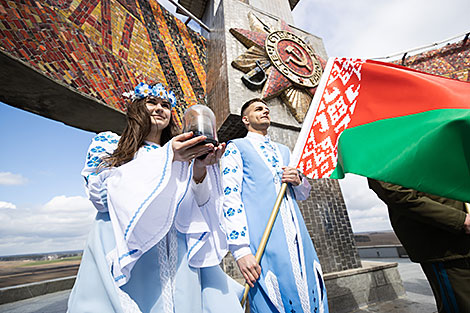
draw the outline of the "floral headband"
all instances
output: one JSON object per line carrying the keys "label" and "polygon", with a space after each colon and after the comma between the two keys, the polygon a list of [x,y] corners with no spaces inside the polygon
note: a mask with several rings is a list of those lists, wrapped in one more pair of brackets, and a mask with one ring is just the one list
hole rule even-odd
{"label": "floral headband", "polygon": [[176,107],[176,97],[173,91],[165,89],[164,85],[162,83],[158,83],[152,86],[142,82],[135,87],[134,91],[127,92],[123,93],[123,96],[132,100],[139,99],[143,99],[149,96],[157,97],[168,101],[171,105],[171,107]]}

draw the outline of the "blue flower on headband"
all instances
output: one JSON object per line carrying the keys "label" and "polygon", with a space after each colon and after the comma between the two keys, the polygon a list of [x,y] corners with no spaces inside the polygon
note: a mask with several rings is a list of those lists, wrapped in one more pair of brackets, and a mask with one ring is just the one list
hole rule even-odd
{"label": "blue flower on headband", "polygon": [[175,93],[171,90],[167,91],[168,100],[170,103],[173,108],[176,104],[176,97]]}
{"label": "blue flower on headband", "polygon": [[161,83],[156,84],[152,86],[142,82],[135,87],[134,91],[123,93],[123,96],[131,98],[132,100],[137,99],[142,99],[151,96],[157,97],[166,100],[170,103],[173,108],[176,104],[176,97],[173,91],[165,89],[164,85]]}
{"label": "blue flower on headband", "polygon": [[166,99],[168,100],[167,92],[163,85],[164,84],[158,83],[152,87],[152,95],[153,95],[162,99]]}
{"label": "blue flower on headband", "polygon": [[135,88],[134,92],[134,96],[137,98],[142,99],[149,96],[151,94],[152,90],[151,86],[148,85],[148,84],[141,82]]}

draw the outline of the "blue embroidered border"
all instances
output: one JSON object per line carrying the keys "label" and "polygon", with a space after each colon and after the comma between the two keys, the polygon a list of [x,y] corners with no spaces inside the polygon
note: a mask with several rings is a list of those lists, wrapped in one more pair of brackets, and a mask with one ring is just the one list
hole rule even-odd
{"label": "blue embroidered border", "polygon": [[115,278],[114,277],[115,282],[116,282],[126,277],[125,275],[121,275],[119,276]]}
{"label": "blue embroidered border", "polygon": [[120,257],[119,258],[118,260],[120,261],[124,258],[131,255],[136,254],[134,253],[138,252],[138,249],[133,249],[135,250],[132,250],[124,254]]}
{"label": "blue embroidered border", "polygon": [[197,242],[189,249],[187,255],[189,259],[189,255],[190,256],[192,250],[196,247],[196,245],[200,243],[201,242],[203,237],[208,233],[206,232],[204,232],[199,238]]}
{"label": "blue embroidered border", "polygon": [[222,190],[220,188],[219,183],[218,185],[217,181],[220,181],[219,174],[216,170],[216,166],[211,166],[212,171],[214,176],[216,179],[216,184],[218,192],[219,195],[223,194]]}
{"label": "blue embroidered border", "polygon": [[[175,217],[180,205],[186,195],[187,192],[189,188],[190,183],[192,178],[193,166],[191,166],[189,170],[189,178],[187,183],[186,188],[183,194],[183,195],[180,200],[177,204],[175,211]],[[183,171],[181,169],[180,175],[180,179],[181,179],[183,175]]]}

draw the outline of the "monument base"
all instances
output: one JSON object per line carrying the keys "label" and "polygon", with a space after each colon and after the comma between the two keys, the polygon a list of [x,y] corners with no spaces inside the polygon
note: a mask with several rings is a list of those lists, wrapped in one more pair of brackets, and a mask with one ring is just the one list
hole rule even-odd
{"label": "monument base", "polygon": [[[398,270],[398,264],[381,262],[362,261],[362,267],[353,269],[329,273],[324,275],[325,284],[327,289],[329,308],[329,313],[342,313],[351,312],[369,305],[394,300],[405,295],[405,291]],[[233,258],[229,253],[224,259],[221,265],[226,273],[239,282],[243,284],[244,280]]]}
{"label": "monument base", "polygon": [[329,306],[329,312],[336,313],[351,312],[362,307],[372,304],[393,300],[405,295],[405,291],[398,270],[398,263],[373,262],[369,261],[362,261],[362,267],[338,272],[329,273],[324,275],[325,283],[327,290]]}

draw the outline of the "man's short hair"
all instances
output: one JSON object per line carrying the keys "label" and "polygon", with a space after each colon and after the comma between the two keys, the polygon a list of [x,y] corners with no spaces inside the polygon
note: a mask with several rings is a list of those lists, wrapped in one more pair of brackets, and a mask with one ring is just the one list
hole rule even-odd
{"label": "man's short hair", "polygon": [[241,117],[243,117],[246,110],[250,105],[256,102],[260,102],[266,105],[266,106],[268,105],[266,101],[260,98],[254,98],[250,100],[249,100],[243,104],[243,105],[241,109]]}

